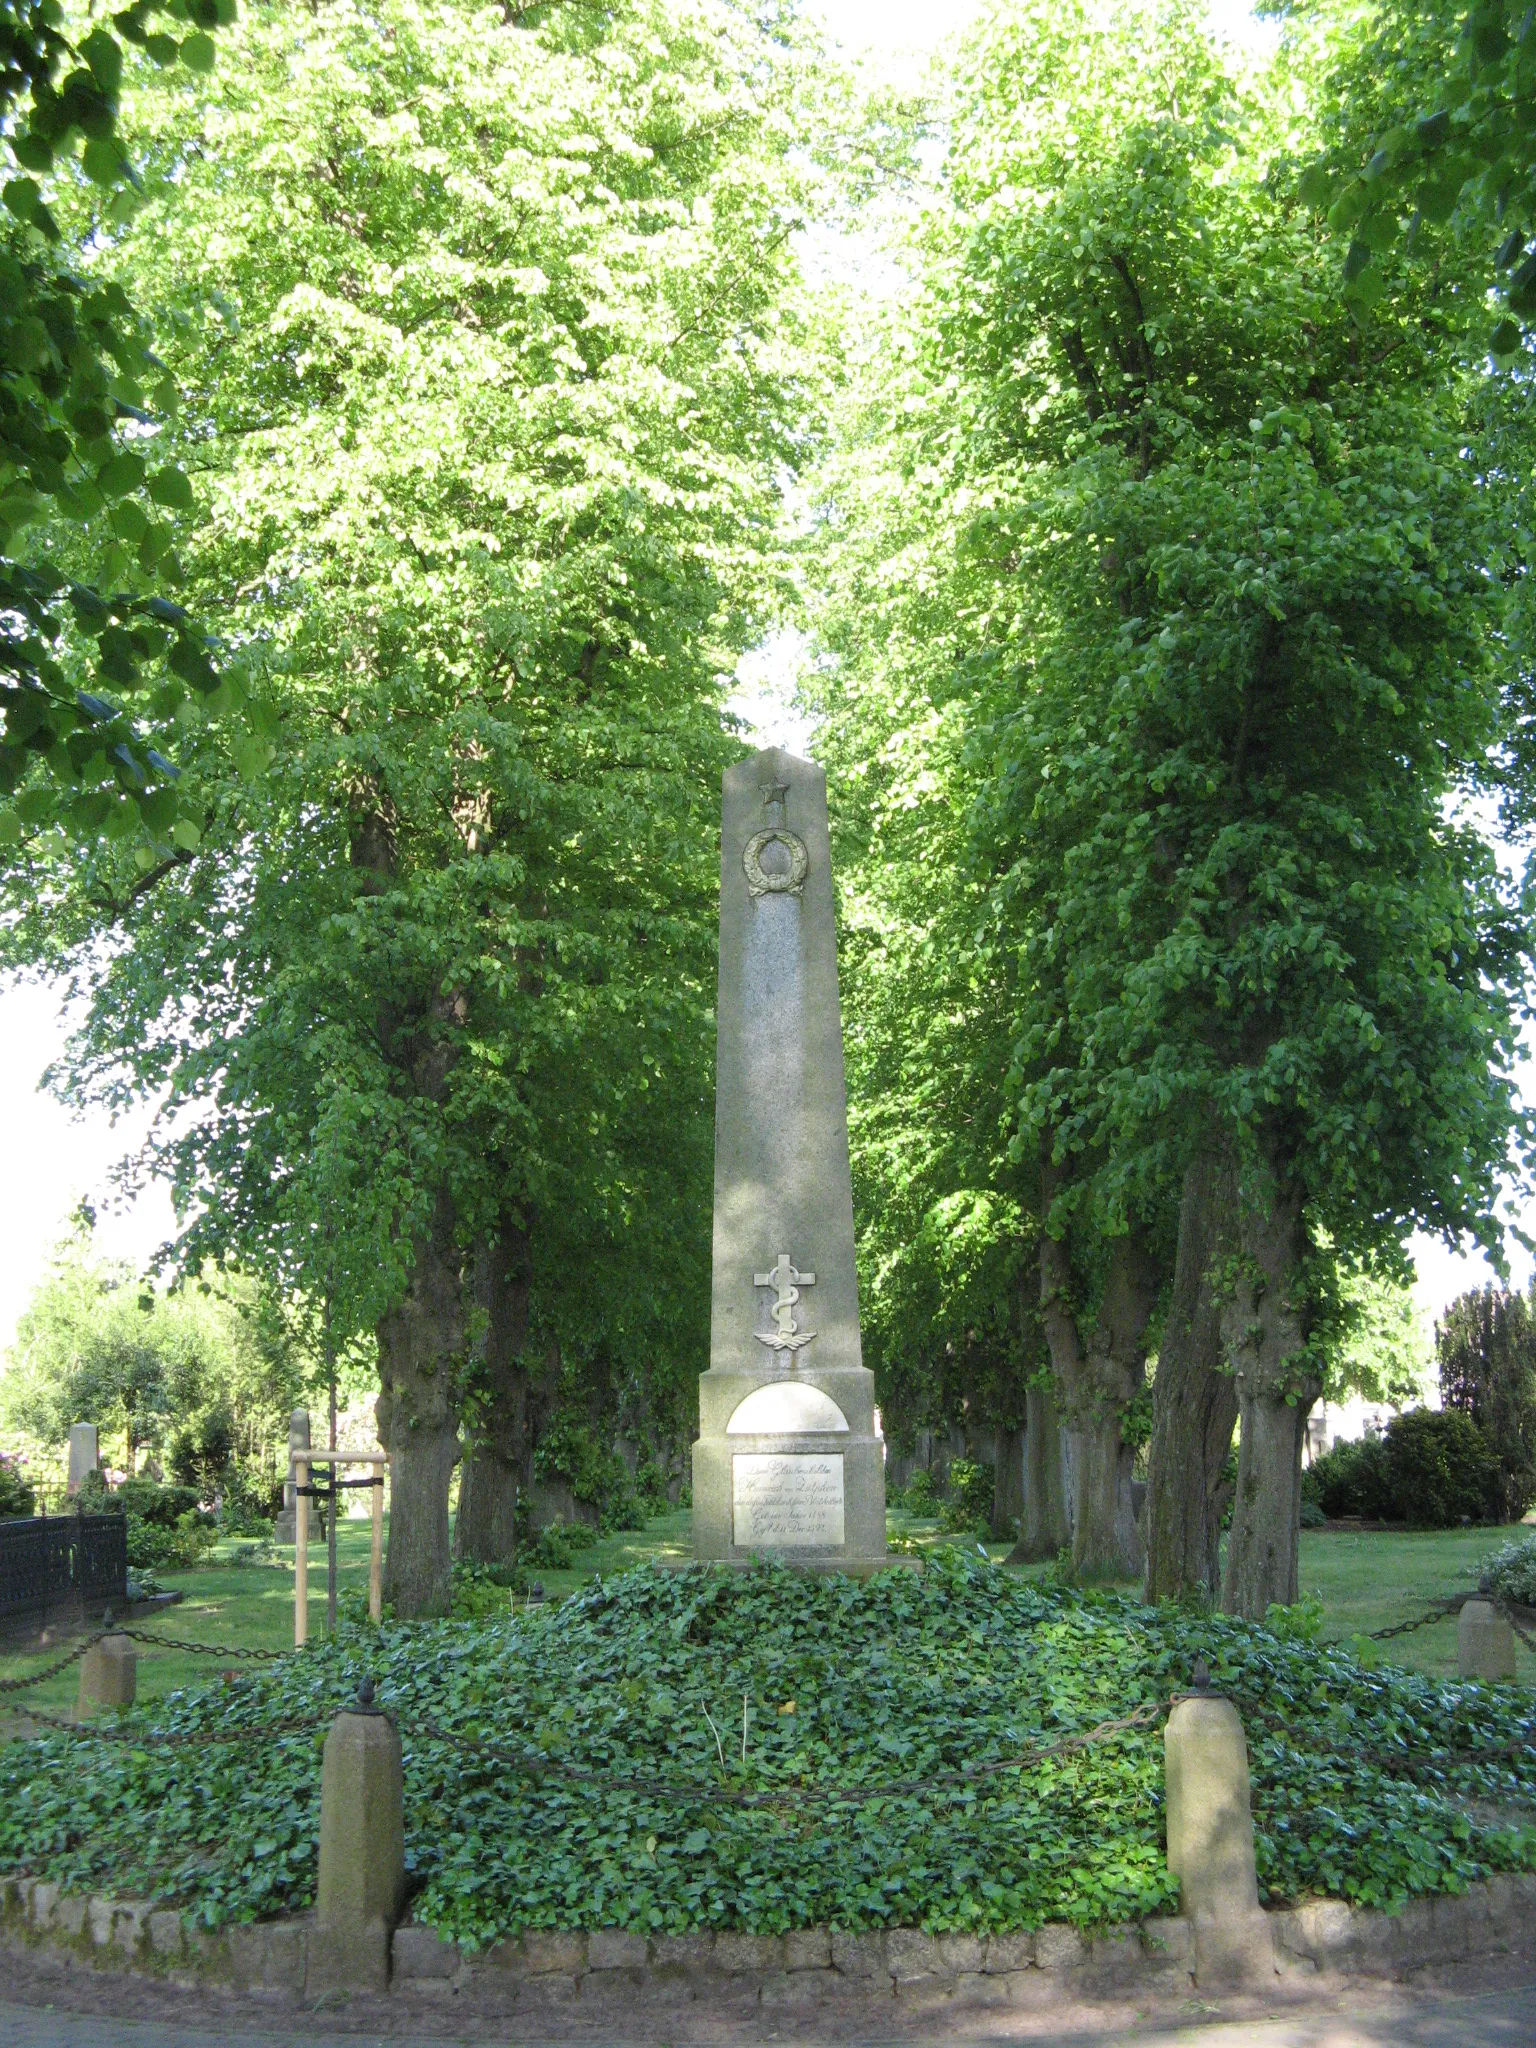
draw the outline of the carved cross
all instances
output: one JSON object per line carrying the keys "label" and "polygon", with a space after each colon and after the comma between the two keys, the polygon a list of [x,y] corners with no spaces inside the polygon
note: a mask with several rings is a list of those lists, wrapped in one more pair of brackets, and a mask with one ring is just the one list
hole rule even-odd
{"label": "carved cross", "polygon": [[777,1327],[773,1333],[755,1332],[759,1340],[772,1349],[790,1352],[792,1356],[816,1334],[812,1331],[799,1331],[795,1323],[793,1311],[800,1298],[799,1287],[815,1285],[815,1274],[796,1271],[786,1251],[781,1251],[774,1268],[766,1272],[754,1273],[754,1286],[776,1288],[776,1297],[772,1311]]}

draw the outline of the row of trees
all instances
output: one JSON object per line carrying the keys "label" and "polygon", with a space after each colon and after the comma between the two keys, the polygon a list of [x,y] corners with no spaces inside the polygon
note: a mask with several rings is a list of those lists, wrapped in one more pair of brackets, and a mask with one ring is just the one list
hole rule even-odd
{"label": "row of trees", "polygon": [[458,1544],[469,1559],[505,1557],[539,1440],[592,1414],[646,1446],[684,1442],[707,1342],[715,820],[720,769],[740,749],[721,716],[730,677],[785,573],[776,531],[776,481],[800,455],[817,362],[790,247],[815,177],[813,79],[789,12],[698,0],[639,0],[603,10],[412,0],[302,10],[258,0],[220,30],[220,62],[193,78],[126,55],[120,120],[142,166],[145,205],[120,228],[64,158],[44,183],[81,266],[113,277],[150,327],[180,407],[152,422],[155,459],[182,464],[199,511],[180,548],[187,613],[217,621],[221,656],[257,723],[251,744],[225,746],[216,721],[184,717],[174,751],[201,830],[144,858],[127,840],[26,834],[5,878],[8,957],[72,971],[90,1007],[60,1081],[81,1102],[158,1093],[164,1113],[142,1164],[169,1177],[185,1223],[174,1258],[184,1272],[231,1260],[323,1309],[334,1341],[366,1331],[378,1349],[380,1435],[394,1461],[387,1595],[403,1615],[443,1610],[449,1594],[448,1481],[462,1452]]}
{"label": "row of trees", "polygon": [[[1482,202],[1423,213],[1413,245],[1370,227],[1373,287],[1314,211],[1445,76],[1455,21],[1362,24],[1330,3],[1293,9],[1276,63],[1248,76],[1212,46],[1201,9],[1025,4],[986,17],[953,70],[938,188],[907,216],[907,293],[867,315],[799,278],[797,232],[915,160],[913,110],[857,110],[787,4],[628,0],[600,9],[422,0],[190,9],[196,37],[80,58],[108,112],[53,120],[0,231],[27,288],[131,313],[163,384],[68,353],[60,321],[0,341],[39,436],[14,543],[46,613],[9,698],[3,958],[72,975],[87,1012],[58,1081],[79,1102],[162,1101],[145,1161],[176,1189],[183,1273],[237,1263],[377,1351],[380,1433],[395,1461],[388,1595],[405,1615],[447,1605],[449,1474],[462,1457],[458,1544],[469,1559],[504,1558],[539,1446],[622,1430],[645,1451],[686,1442],[706,1346],[717,774],[740,746],[721,710],[738,655],[808,590],[823,658],[811,680],[840,825],[849,1054],[869,1342],[894,1424],[966,1416],[1028,1431],[1023,1547],[1210,1598],[1234,1421],[1242,1447],[1223,1599],[1246,1614],[1294,1597],[1302,1419],[1373,1304],[1389,1300],[1413,1226],[1489,1238],[1497,1182],[1524,1140],[1509,1079],[1527,933],[1469,797],[1523,807],[1527,441],[1520,382],[1481,359]],[[103,660],[133,680],[163,658],[169,676],[115,756],[93,742]],[[1149,1502],[1133,1516],[1126,1425],[1155,1347]],[[46,110],[72,59],[51,45],[28,73]],[[97,124],[138,180],[68,150]],[[797,481],[814,510],[793,557],[781,508]],[[176,616],[149,610],[174,554]]]}
{"label": "row of trees", "polygon": [[[1487,837],[1494,798],[1520,816],[1527,647],[1525,498],[1532,457],[1521,382],[1489,370],[1474,276],[1481,223],[1421,224],[1412,253],[1382,237],[1370,312],[1300,188],[1310,166],[1358,160],[1385,121],[1433,90],[1447,38],[1316,7],[1292,8],[1274,65],[1247,72],[1211,44],[1200,9],[1051,6],[998,9],[970,39],[955,75],[943,190],[906,239],[911,291],[870,337],[852,374],[811,544],[822,658],[807,687],[825,716],[848,885],[857,1169],[880,1368],[928,1419],[1027,1424],[1023,1555],[1070,1550],[1080,1573],[1144,1577],[1149,1597],[1213,1597],[1249,1616],[1295,1598],[1302,1427],[1366,1309],[1404,1277],[1403,1243],[1414,1226],[1489,1241],[1497,1183],[1526,1142],[1510,1079],[1529,932]],[[1148,1501],[1137,1522],[1126,1422],[1156,1352]],[[1219,1522],[1230,1500],[1232,1530],[1220,1579]],[[1235,1497],[1225,1470],[1240,1422]]]}

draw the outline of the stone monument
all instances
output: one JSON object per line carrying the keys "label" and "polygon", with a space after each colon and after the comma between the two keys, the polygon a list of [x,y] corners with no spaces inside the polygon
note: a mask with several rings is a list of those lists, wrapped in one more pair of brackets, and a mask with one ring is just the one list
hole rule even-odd
{"label": "stone monument", "polygon": [[724,778],[717,1050],[711,1362],[700,1383],[700,1435],[693,1448],[693,1544],[697,1559],[744,1565],[764,1552],[812,1569],[866,1573],[886,1564],[884,1446],[873,1412],[873,1375],[862,1365],[825,780],[819,767],[770,748],[728,770]]}
{"label": "stone monument", "polygon": [[78,1423],[71,1426],[69,1433],[66,1496],[73,1499],[89,1475],[99,1471],[99,1441],[98,1426],[87,1423]]}

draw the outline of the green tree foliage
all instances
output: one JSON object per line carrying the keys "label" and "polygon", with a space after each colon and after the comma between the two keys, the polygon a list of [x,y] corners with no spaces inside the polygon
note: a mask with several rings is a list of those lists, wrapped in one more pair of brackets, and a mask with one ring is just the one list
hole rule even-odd
{"label": "green tree foliage", "polygon": [[[890,691],[912,733],[941,706],[965,728],[973,864],[943,886],[958,894],[982,864],[1005,976],[1015,1161],[1047,1160],[1047,1236],[1064,1244],[1053,1290],[1094,1352],[1096,1303],[1120,1299],[1146,1321],[1134,1245],[1166,1270],[1169,1218],[1192,1160],[1216,1143],[1239,1189],[1221,1274],[1223,1346],[1243,1404],[1243,1452],[1225,1597],[1244,1613],[1293,1597],[1301,1421],[1317,1394],[1338,1269],[1392,1259],[1412,1226],[1485,1235],[1511,1128],[1512,1003],[1525,957],[1487,845],[1448,805],[1483,774],[1503,718],[1495,492],[1466,459],[1456,307],[1393,323],[1367,358],[1322,243],[1282,167],[1307,136],[1306,72],[1292,65],[1283,108],[1223,69],[1194,10],[1146,16],[1038,6],[990,17],[961,59],[946,196],[916,237],[921,289],[885,394],[916,425],[903,442],[951,532],[936,543],[957,618],[914,688]],[[868,721],[869,759],[892,755],[883,700]],[[1134,1385],[1135,1345],[1128,1345],[1112,1398]],[[827,528],[833,547],[856,523],[851,504]]]}
{"label": "green tree foliage", "polygon": [[[380,10],[249,8],[194,123],[176,92],[145,88],[134,122],[179,173],[175,193],[145,209],[118,259],[134,294],[164,331],[210,513],[187,555],[189,599],[218,614],[257,691],[281,713],[281,751],[263,781],[265,744],[235,774],[189,740],[210,806],[201,848],[131,903],[132,870],[107,846],[76,870],[67,893],[15,904],[15,949],[77,962],[95,997],[69,1083],[83,1097],[158,1088],[196,1114],[165,1125],[151,1150],[192,1214],[180,1258],[235,1255],[331,1307],[337,1333],[378,1330],[384,1430],[394,1452],[391,1590],[402,1613],[447,1600],[446,1501],[462,1406],[513,1486],[573,1368],[670,1434],[703,1360],[708,1263],[709,1087],[718,772],[737,748],[721,724],[726,682],[773,594],[775,479],[802,451],[811,371],[789,245],[806,185],[804,71],[787,24],[710,0],[641,0],[608,13],[392,0]],[[109,955],[89,953],[106,905],[120,939]]]}
{"label": "green tree foliage", "polygon": [[1508,0],[1478,0],[1468,8],[1438,4],[1349,12],[1302,6],[1293,17],[1303,43],[1321,39],[1331,61],[1338,108],[1327,151],[1302,174],[1297,191],[1347,244],[1341,279],[1342,296],[1362,320],[1404,276],[1403,252],[1422,260],[1416,298],[1448,288],[1476,307],[1476,294],[1495,289],[1505,312],[1484,340],[1496,358],[1514,360],[1536,316],[1536,35],[1529,11]]}
{"label": "green tree foliage", "polygon": [[0,177],[0,582],[0,857],[19,845],[32,873],[45,873],[66,856],[67,838],[130,840],[141,872],[198,844],[198,815],[176,792],[176,727],[235,701],[235,683],[219,680],[209,639],[168,591],[181,582],[178,548],[197,505],[188,473],[166,452],[164,427],[178,400],[143,315],[100,259],[146,199],[146,182],[118,116],[125,87],[146,69],[178,67],[180,90],[214,65],[213,31],[234,20],[234,0],[139,0],[94,23],[50,0],[0,0]]}
{"label": "green tree foliage", "polygon": [[157,1457],[166,1471],[207,1498],[217,1489],[268,1492],[286,1468],[287,1416],[313,1382],[315,1360],[295,1342],[288,1318],[265,1291],[237,1274],[168,1294],[148,1287],[124,1264],[96,1259],[86,1238],[62,1245],[21,1317],[0,1383],[0,1422],[46,1453],[63,1445],[74,1422],[94,1422],[100,1431],[102,1460],[133,1475],[147,1454]]}
{"label": "green tree foliage", "polygon": [[1491,1286],[1462,1295],[1450,1305],[1435,1332],[1443,1406],[1467,1416],[1478,1427],[1498,1464],[1497,1519],[1511,1523],[1519,1521],[1536,1498],[1536,1330],[1528,1297]]}
{"label": "green tree foliage", "polygon": [[1337,1286],[1337,1335],[1323,1348],[1325,1363],[1323,1399],[1336,1403],[1356,1394],[1367,1401],[1401,1408],[1423,1399],[1431,1362],[1431,1346],[1408,1283],[1366,1270],[1339,1275]]}

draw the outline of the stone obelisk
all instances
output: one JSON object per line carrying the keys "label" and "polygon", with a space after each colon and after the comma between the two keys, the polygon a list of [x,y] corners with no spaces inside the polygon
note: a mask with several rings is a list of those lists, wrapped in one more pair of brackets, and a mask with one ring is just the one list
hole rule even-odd
{"label": "stone obelisk", "polygon": [[883,1446],[873,1414],[873,1375],[862,1365],[825,778],[819,767],[770,748],[728,770],[724,777],[716,1096],[713,1279],[710,1364],[700,1383],[700,1434],[693,1450],[694,1549],[698,1559],[744,1564],[764,1552],[813,1569],[867,1572],[886,1563]]}

